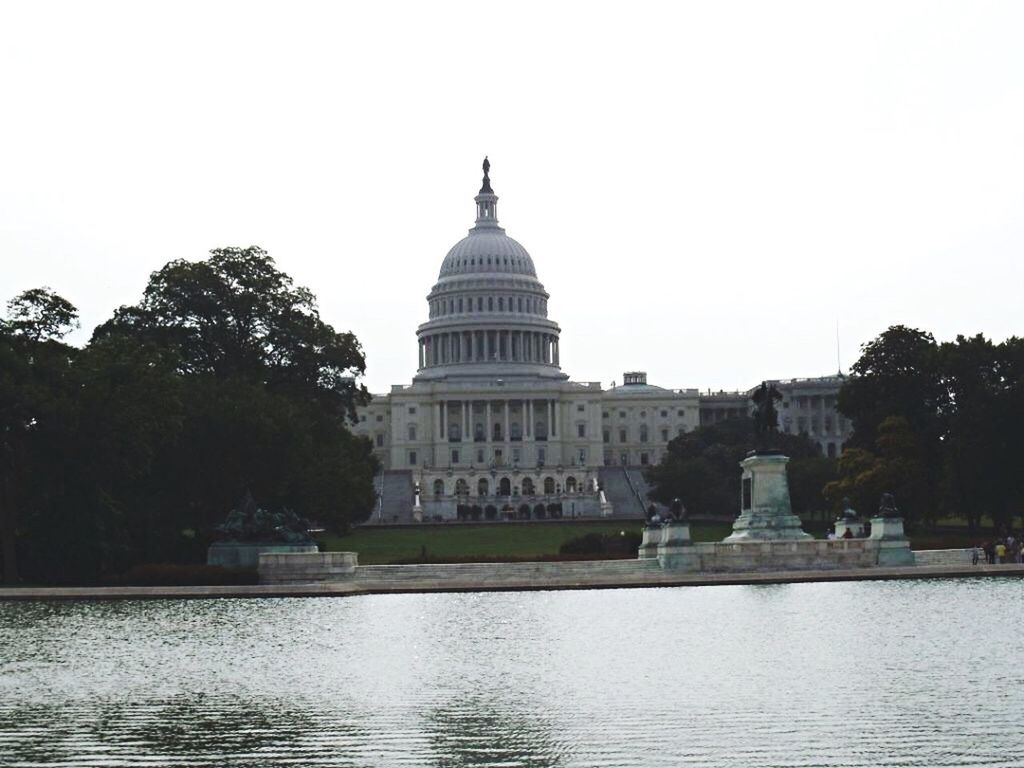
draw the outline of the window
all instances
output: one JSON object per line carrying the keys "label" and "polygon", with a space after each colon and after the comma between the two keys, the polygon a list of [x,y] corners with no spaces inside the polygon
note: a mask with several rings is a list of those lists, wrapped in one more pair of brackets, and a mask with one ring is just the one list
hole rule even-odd
{"label": "window", "polygon": [[498,301],[498,307],[499,311],[504,311],[504,298],[499,296]]}
{"label": "window", "polygon": [[410,441],[414,441],[417,439],[416,432],[416,424],[408,424],[408,438]]}
{"label": "window", "polygon": [[477,312],[482,311],[483,307],[483,301],[482,297],[477,297]]}
{"label": "window", "polygon": [[640,417],[641,419],[645,419],[647,415],[646,411],[641,411],[640,413]]}
{"label": "window", "polygon": [[604,428],[603,433],[603,442],[605,443],[609,443],[610,441],[610,430]]}
{"label": "window", "polygon": [[605,419],[609,418],[609,414],[608,411],[603,411],[602,414],[602,418]]}
{"label": "window", "polygon": [[488,311],[493,311],[494,309],[494,304],[493,297],[488,297]]}
{"label": "window", "polygon": [[585,405],[583,404],[578,404],[577,407],[577,411],[580,412],[585,412]]}
{"label": "window", "polygon": [[477,463],[483,464],[485,460],[484,455],[484,449],[477,449],[477,457],[476,459]]}
{"label": "window", "polygon": [[379,422],[377,423],[383,422],[384,418],[382,414],[377,414],[376,417],[376,422]]}
{"label": "window", "polygon": [[517,303],[517,307],[519,313],[523,312],[523,305],[522,298],[518,296]]}
{"label": "window", "polygon": [[586,465],[586,448],[580,448],[578,452],[578,460],[580,465]]}
{"label": "window", "polygon": [[667,417],[667,410],[661,410],[660,412],[660,416],[663,418]]}
{"label": "window", "polygon": [[410,451],[408,454],[408,462],[410,466],[416,466],[417,462],[417,451]]}
{"label": "window", "polygon": [[667,429],[662,429],[661,432],[661,438],[662,442],[668,442],[669,440],[669,430]]}
{"label": "window", "polygon": [[677,417],[682,418],[683,418],[685,414],[685,410],[683,409],[678,409],[677,413]]}
{"label": "window", "polygon": [[649,456],[647,452],[640,452],[640,463],[645,466],[649,464]]}
{"label": "window", "polygon": [[639,432],[640,443],[648,443],[648,429],[646,425],[641,425]]}
{"label": "window", "polygon": [[619,429],[619,439],[620,443],[627,443],[627,429]]}
{"label": "window", "polygon": [[546,451],[543,447],[537,448],[537,454],[538,464],[543,465],[546,459]]}
{"label": "window", "polygon": [[459,452],[456,448],[451,451],[451,464],[458,464],[460,459]]}
{"label": "window", "polygon": [[411,415],[415,415],[417,411],[415,405],[410,405],[408,408],[408,413]]}
{"label": "window", "polygon": [[619,418],[622,419],[626,418],[626,412],[620,410],[619,413]]}
{"label": "window", "polygon": [[433,484],[433,488],[434,496],[439,497],[444,495],[444,484],[442,479],[436,479]]}
{"label": "window", "polygon": [[586,427],[585,423],[578,423],[577,426],[578,437],[582,438],[586,436]]}
{"label": "window", "polygon": [[376,445],[379,448],[384,446],[384,434],[377,434],[375,439]]}
{"label": "window", "polygon": [[512,448],[512,460],[514,464],[518,464],[521,460],[521,449],[517,448]]}
{"label": "window", "polygon": [[686,426],[679,426],[677,429],[677,435],[681,437],[685,434],[686,430]]}
{"label": "window", "polygon": [[458,302],[458,312],[461,313],[463,312],[463,299],[459,297]]}

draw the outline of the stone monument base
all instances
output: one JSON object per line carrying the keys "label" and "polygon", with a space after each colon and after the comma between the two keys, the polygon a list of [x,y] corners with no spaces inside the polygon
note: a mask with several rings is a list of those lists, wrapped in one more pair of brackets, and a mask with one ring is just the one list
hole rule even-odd
{"label": "stone monument base", "polygon": [[878,564],[896,566],[915,565],[915,558],[904,532],[902,517],[873,517],[871,521],[871,531],[870,540],[877,542],[879,547],[879,553]]}
{"label": "stone monument base", "polygon": [[657,549],[659,562],[664,569],[688,572],[747,572],[851,569],[893,565],[914,565],[914,557],[907,540],[851,539],[821,540],[812,538],[801,540],[742,541],[691,544],[677,547],[661,546]]}
{"label": "stone monument base", "polygon": [[259,555],[263,553],[315,553],[319,551],[316,543],[302,544],[289,544],[278,542],[269,543],[249,542],[217,542],[208,547],[207,564],[225,567],[240,568],[257,568],[259,564]]}

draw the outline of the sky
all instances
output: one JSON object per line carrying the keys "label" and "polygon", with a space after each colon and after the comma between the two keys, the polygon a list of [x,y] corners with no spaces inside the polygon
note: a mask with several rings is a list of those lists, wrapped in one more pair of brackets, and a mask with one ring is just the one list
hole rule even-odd
{"label": "sky", "polygon": [[417,363],[416,326],[427,319],[426,299],[447,251],[472,226],[482,158],[488,154],[501,223],[530,253],[550,297],[549,316],[561,325],[561,367],[577,381],[621,382],[623,371],[647,370],[649,382],[672,388],[746,389],[765,379],[827,375],[854,363],[861,345],[896,323],[922,328],[942,340],[979,332],[997,340],[1021,334],[1024,279],[1024,4],[978,2],[464,3],[52,2],[0,2],[0,301],[39,284],[49,286],[80,308],[82,327],[71,339],[80,345],[120,305],[138,302],[150,274],[172,259],[200,260],[214,247],[258,245],[268,250],[280,268],[314,292],[325,321],[358,335],[367,357],[366,385],[375,393],[411,381]]}

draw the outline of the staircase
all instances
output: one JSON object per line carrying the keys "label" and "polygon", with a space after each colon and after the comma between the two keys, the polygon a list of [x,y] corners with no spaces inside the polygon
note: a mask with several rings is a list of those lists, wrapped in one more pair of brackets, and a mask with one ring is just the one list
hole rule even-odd
{"label": "staircase", "polygon": [[645,517],[646,505],[633,486],[625,468],[620,466],[607,466],[599,468],[599,481],[607,499],[613,506],[614,517],[641,518]]}
{"label": "staircase", "polygon": [[644,476],[644,472],[643,468],[633,467],[626,467],[625,470],[627,478],[630,482],[631,486],[642,501],[645,511],[649,505],[654,504],[659,514],[664,518],[668,515],[669,511],[665,505],[656,502],[647,496],[652,489]]}
{"label": "staircase", "polygon": [[379,493],[378,505],[367,524],[412,523],[412,509],[414,502],[414,487],[412,474],[411,470],[385,470],[374,479]]}

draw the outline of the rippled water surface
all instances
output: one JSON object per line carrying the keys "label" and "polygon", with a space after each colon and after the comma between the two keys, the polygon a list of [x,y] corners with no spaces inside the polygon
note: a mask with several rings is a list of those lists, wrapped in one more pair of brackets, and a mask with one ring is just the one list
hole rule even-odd
{"label": "rippled water surface", "polygon": [[988,579],[594,591],[370,596],[357,598],[67,603],[0,603],[0,766],[671,766],[1024,766],[1024,580]]}

